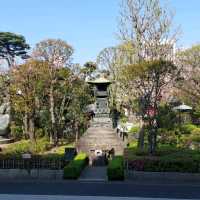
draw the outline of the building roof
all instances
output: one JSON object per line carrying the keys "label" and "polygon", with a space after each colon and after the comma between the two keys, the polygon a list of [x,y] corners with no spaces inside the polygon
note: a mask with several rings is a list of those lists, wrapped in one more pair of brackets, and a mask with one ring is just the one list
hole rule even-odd
{"label": "building roof", "polygon": [[100,77],[98,78],[93,80],[89,80],[87,81],[88,83],[97,84],[102,84],[100,83],[104,84],[107,83],[105,84],[109,84],[112,82],[104,77]]}

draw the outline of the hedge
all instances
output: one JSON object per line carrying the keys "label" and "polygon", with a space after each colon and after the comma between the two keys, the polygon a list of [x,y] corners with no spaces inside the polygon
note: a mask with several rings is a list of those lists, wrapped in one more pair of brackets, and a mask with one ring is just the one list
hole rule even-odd
{"label": "hedge", "polygon": [[158,172],[180,172],[185,173],[183,172],[194,173],[199,173],[200,171],[200,166],[199,162],[195,161],[191,159],[165,159],[161,158],[163,159],[138,159],[131,161],[129,161],[129,169],[139,171]]}
{"label": "hedge", "polygon": [[82,171],[88,163],[88,158],[86,154],[84,153],[79,153],[68,165],[64,167],[64,171],[63,178],[66,179],[77,179],[80,175]]}
{"label": "hedge", "polygon": [[110,160],[107,168],[107,172],[108,180],[124,180],[124,160],[122,156],[116,156],[111,160]]}

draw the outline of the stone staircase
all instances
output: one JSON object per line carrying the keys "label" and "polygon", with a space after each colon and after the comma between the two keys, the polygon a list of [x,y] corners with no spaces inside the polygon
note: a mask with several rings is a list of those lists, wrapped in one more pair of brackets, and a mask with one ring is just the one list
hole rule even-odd
{"label": "stone staircase", "polygon": [[95,150],[100,150],[105,152],[111,150],[113,147],[115,151],[115,155],[119,155],[123,154],[124,145],[123,141],[119,138],[112,127],[112,121],[110,118],[96,117],[98,118],[94,118],[92,122],[91,120],[91,125],[86,132],[80,139],[76,147],[78,151],[82,151],[88,153],[88,155],[94,154]]}

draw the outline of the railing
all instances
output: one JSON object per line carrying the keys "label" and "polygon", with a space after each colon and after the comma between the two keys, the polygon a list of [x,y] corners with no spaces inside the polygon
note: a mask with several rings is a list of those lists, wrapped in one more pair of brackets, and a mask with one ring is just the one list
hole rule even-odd
{"label": "railing", "polygon": [[0,161],[0,169],[63,169],[64,167],[67,163],[64,159],[49,160],[47,159],[3,159],[1,160]]}

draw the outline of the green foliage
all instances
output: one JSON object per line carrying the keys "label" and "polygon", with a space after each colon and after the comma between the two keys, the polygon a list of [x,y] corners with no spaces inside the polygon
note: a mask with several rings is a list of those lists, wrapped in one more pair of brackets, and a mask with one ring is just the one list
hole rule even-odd
{"label": "green foliage", "polygon": [[15,157],[16,156],[21,156],[21,154],[29,152],[33,154],[42,153],[43,153],[51,148],[51,146],[48,139],[46,137],[36,140],[36,143],[31,143],[30,140],[21,140],[18,142],[11,144],[2,152],[5,156],[5,154]]}
{"label": "green foliage", "polygon": [[181,133],[179,129],[168,130],[164,128],[159,128],[158,131],[158,143],[162,144],[177,145],[179,142],[181,135]]}
{"label": "green foliage", "polygon": [[157,118],[158,128],[163,128],[169,130],[170,130],[174,129],[177,123],[176,114],[171,108],[171,107],[165,104],[166,105],[161,105],[160,107],[159,105]]}
{"label": "green foliage", "polygon": [[41,138],[45,136],[45,130],[41,128],[37,128],[35,131],[35,134],[36,138]]}
{"label": "green foliage", "polygon": [[124,160],[122,156],[116,156],[111,160],[110,160],[107,168],[107,172],[108,180],[124,180]]}
{"label": "green foliage", "polygon": [[189,134],[182,135],[181,140],[181,145],[184,147],[196,149],[200,149],[200,128],[196,127],[197,128],[192,129],[191,133]]}
{"label": "green foliage", "polygon": [[84,76],[91,76],[91,75],[97,68],[97,64],[93,62],[89,61],[85,63],[83,68],[81,70],[82,73],[86,75]]}
{"label": "green foliage", "polygon": [[51,146],[51,145],[48,138],[47,137],[43,137],[43,138],[36,140],[36,142],[32,144],[31,143],[30,150],[32,153],[43,153],[48,150],[50,150]]}
{"label": "green foliage", "polygon": [[197,126],[193,124],[185,124],[181,126],[180,129],[181,133],[184,134],[191,134],[193,130],[197,128]]}
{"label": "green foliage", "polygon": [[140,127],[138,126],[134,126],[130,129],[129,133],[134,134],[136,134],[140,131]]}
{"label": "green foliage", "polygon": [[88,163],[88,158],[86,154],[84,153],[79,153],[68,165],[64,167],[64,173],[63,175],[64,179],[77,179],[80,175],[82,171]]}
{"label": "green foliage", "polygon": [[17,125],[16,126],[13,122],[10,126],[11,137],[15,139],[16,140],[22,139],[23,137],[23,133],[22,126]]}
{"label": "green foliage", "polygon": [[17,156],[21,156],[22,153],[26,153],[30,151],[30,141],[28,140],[22,140],[19,142],[17,142],[9,145],[7,149],[6,147],[5,151],[4,149],[2,153],[5,154],[10,155],[14,157]]}
{"label": "green foliage", "polygon": [[147,151],[142,154],[138,154],[136,148],[135,150],[131,150],[131,154],[128,159],[129,161],[129,167],[132,169],[139,171],[143,171],[164,172],[184,172],[199,173],[200,159],[200,152],[198,151],[179,148],[167,145],[162,145],[162,146],[158,148],[154,157],[148,156],[148,152]]}
{"label": "green foliage", "polygon": [[151,77],[153,77],[155,80],[156,82],[155,76],[152,75],[155,73],[159,76],[173,73],[177,68],[173,63],[163,60],[155,60],[153,61],[144,61],[137,64],[131,65],[126,66],[125,72],[128,79],[137,78],[142,78],[145,80]]}
{"label": "green foliage", "polygon": [[159,172],[186,172],[195,173],[199,172],[198,167],[199,169],[199,164],[196,162],[192,162],[192,160],[188,159],[168,159],[164,158],[166,159],[156,160],[149,160],[151,159],[144,160],[144,171]]}
{"label": "green foliage", "polygon": [[200,135],[200,127],[197,127],[195,128],[191,131],[192,135]]}
{"label": "green foliage", "polygon": [[30,47],[29,46],[26,42],[25,38],[21,35],[15,34],[16,33],[6,32],[0,32],[0,58],[6,59],[8,62],[9,67],[12,63],[11,64],[11,59],[13,59],[17,56],[22,58],[26,55],[27,51]]}
{"label": "green foliage", "polygon": [[122,124],[127,122],[128,120],[129,119],[125,116],[124,116],[120,118],[120,121]]}
{"label": "green foliage", "polygon": [[192,141],[193,142],[200,143],[200,135],[192,135],[191,139]]}

